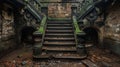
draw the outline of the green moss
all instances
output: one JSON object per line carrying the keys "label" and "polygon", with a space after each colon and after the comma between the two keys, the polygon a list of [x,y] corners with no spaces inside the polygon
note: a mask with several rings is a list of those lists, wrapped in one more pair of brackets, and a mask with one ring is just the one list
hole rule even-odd
{"label": "green moss", "polygon": [[75,29],[75,33],[78,34],[84,31],[80,30],[77,20],[75,16],[73,16],[73,21]]}
{"label": "green moss", "polygon": [[41,22],[40,27],[38,31],[42,34],[44,33],[45,27],[46,22],[47,18],[48,17],[44,16]]}

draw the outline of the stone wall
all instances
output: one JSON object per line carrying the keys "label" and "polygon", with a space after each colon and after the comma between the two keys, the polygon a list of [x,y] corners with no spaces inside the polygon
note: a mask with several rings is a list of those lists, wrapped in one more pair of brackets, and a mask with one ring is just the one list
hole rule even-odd
{"label": "stone wall", "polygon": [[115,5],[110,8],[108,17],[107,18],[107,22],[106,20],[107,23],[105,27],[105,37],[110,38],[117,40],[119,40],[120,42],[120,4],[117,4]]}
{"label": "stone wall", "polygon": [[6,4],[2,4],[2,7],[0,7],[0,56],[2,56],[4,50],[4,54],[6,50],[7,51],[10,49],[15,48],[12,46],[15,46],[14,38],[15,40],[14,35],[15,35],[14,28],[14,24],[13,26],[14,22],[14,12],[11,6]]}
{"label": "stone wall", "polygon": [[104,35],[103,34],[104,37],[104,41],[103,39],[105,48],[107,48],[111,50],[112,52],[117,54],[120,55],[120,3],[118,2],[117,1],[114,5],[109,8],[109,11],[108,9],[109,14],[106,21],[108,23],[105,24],[103,33]]}
{"label": "stone wall", "polygon": [[[14,8],[16,7],[12,6],[8,3],[1,3],[0,10],[0,57],[4,55],[4,53],[8,53],[8,52],[20,47],[21,45],[22,47],[21,38],[21,34],[22,34],[21,30],[26,27],[39,27],[40,23],[36,24],[37,23],[37,19],[28,12],[29,11],[24,10],[24,7],[20,8],[22,7]],[[28,31],[27,36],[29,33]]]}

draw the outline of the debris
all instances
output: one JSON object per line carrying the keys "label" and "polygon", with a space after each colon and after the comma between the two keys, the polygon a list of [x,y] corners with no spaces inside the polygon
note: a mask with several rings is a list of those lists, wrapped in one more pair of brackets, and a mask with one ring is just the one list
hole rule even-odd
{"label": "debris", "polygon": [[23,55],[18,55],[17,58],[21,58],[22,56]]}
{"label": "debris", "polygon": [[23,61],[21,64],[22,66],[23,64],[23,66],[27,64],[27,61]]}

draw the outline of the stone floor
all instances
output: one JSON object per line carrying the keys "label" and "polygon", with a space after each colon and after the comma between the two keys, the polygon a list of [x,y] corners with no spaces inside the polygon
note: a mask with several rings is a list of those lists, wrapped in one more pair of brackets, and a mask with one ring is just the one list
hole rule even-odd
{"label": "stone floor", "polygon": [[[85,60],[76,61],[78,62],[74,61],[70,62],[55,60],[50,60],[38,62],[33,62],[32,59],[32,48],[30,47],[26,47],[22,48],[12,52],[5,56],[1,59],[0,60],[0,67],[86,67],[85,64],[84,64],[81,62]],[[98,48],[92,47],[94,48],[87,49],[89,50],[88,54],[89,54],[87,59],[89,59],[89,60],[97,65],[97,67],[120,67],[120,57],[111,53],[110,51],[106,50],[102,50]],[[90,65],[89,67],[91,67]]]}

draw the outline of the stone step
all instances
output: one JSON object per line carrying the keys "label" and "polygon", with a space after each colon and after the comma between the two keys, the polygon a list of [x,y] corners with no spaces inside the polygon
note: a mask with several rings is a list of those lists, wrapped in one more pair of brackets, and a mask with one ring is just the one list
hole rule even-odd
{"label": "stone step", "polygon": [[42,54],[38,56],[34,56],[34,58],[39,59],[37,58],[42,59],[62,59],[66,60],[64,59],[73,60],[80,60],[86,58],[86,56],[81,56],[78,54],[66,53],[49,53],[51,54],[47,53],[49,54],[43,53]]}
{"label": "stone step", "polygon": [[47,46],[76,46],[76,44],[74,43],[68,44],[70,43],[66,44],[68,43],[56,43],[52,42],[46,43],[46,42],[42,45]]}
{"label": "stone step", "polygon": [[72,30],[46,30],[46,32],[57,33],[72,33],[74,31]]}
{"label": "stone step", "polygon": [[69,52],[73,51],[76,51],[76,47],[70,47],[58,46],[60,47],[56,46],[52,47],[47,46],[43,46],[42,49],[46,51],[58,51],[56,52],[60,51],[58,52],[67,51],[71,51]]}
{"label": "stone step", "polygon": [[64,40],[68,40],[66,41],[71,40],[69,41],[74,40],[76,39],[73,37],[68,38],[58,37],[45,37],[44,40],[58,40],[56,41],[60,40],[63,41]]}
{"label": "stone step", "polygon": [[63,24],[68,23],[72,23],[72,22],[60,21],[47,21],[47,24],[51,23],[52,24],[57,24],[55,23]]}
{"label": "stone step", "polygon": [[70,27],[47,27],[47,30],[72,30],[74,28]]}
{"label": "stone step", "polygon": [[47,24],[47,27],[72,27],[72,24]]}
{"label": "stone step", "polygon": [[45,41],[44,44],[53,45],[75,45],[77,43],[73,42],[58,42],[60,41],[56,42],[49,42]]}
{"label": "stone step", "polygon": [[45,36],[54,37],[74,37],[74,34],[63,34],[65,33],[57,34],[50,34],[46,33]]}

